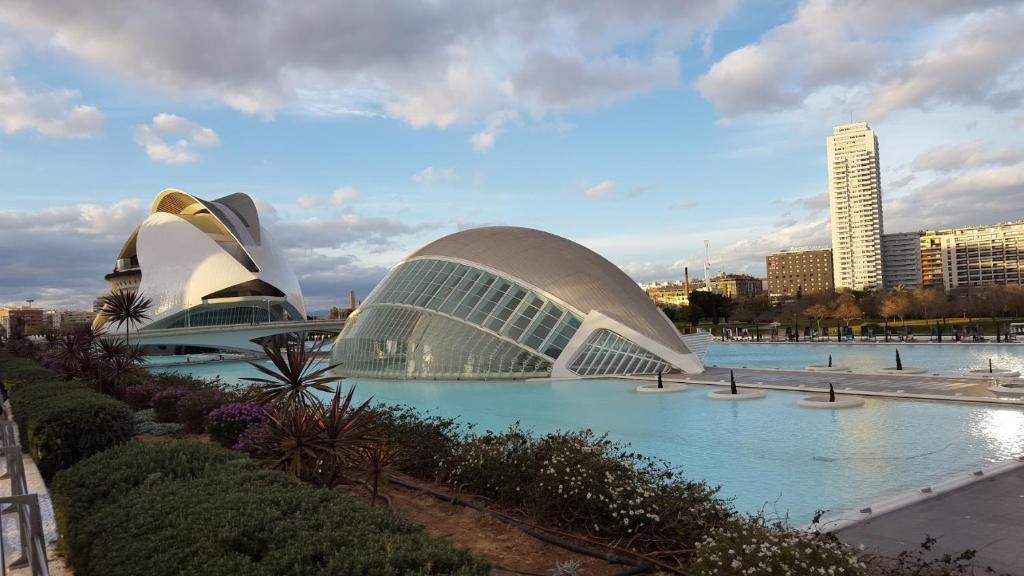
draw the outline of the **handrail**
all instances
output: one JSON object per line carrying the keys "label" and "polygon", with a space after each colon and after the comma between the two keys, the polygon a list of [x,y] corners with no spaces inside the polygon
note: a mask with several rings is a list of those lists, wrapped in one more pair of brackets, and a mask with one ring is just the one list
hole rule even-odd
{"label": "handrail", "polygon": [[[10,478],[11,496],[0,496],[0,504],[10,504],[1,514],[15,511],[18,515],[19,538],[21,545],[21,556],[8,566],[13,569],[29,566],[32,576],[48,576],[49,572],[46,541],[40,511],[38,494],[28,492],[29,488],[25,473],[23,455],[17,441],[17,433],[14,421],[3,418],[0,421],[0,453],[6,463],[4,478]],[[5,544],[0,536],[0,574],[7,575],[6,553]]]}

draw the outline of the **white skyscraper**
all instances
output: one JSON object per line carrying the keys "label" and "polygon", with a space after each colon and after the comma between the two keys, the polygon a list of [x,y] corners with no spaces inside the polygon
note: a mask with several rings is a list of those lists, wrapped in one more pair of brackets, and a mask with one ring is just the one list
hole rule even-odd
{"label": "white skyscraper", "polygon": [[827,153],[832,240],[834,281],[836,289],[848,288],[857,290],[874,289],[882,286],[883,278],[881,247],[882,213],[879,159],[877,138],[865,121],[833,127],[833,133],[827,139]]}

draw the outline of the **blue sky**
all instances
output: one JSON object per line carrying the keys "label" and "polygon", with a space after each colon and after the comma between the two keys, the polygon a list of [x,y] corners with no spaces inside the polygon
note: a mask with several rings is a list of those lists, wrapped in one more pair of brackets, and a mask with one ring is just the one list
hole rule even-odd
{"label": "blue sky", "polygon": [[61,308],[86,305],[99,290],[119,246],[161,188],[174,187],[208,199],[243,190],[259,200],[272,232],[287,249],[313,310],[342,302],[349,288],[364,296],[389,266],[426,241],[464,228],[495,224],[536,227],[569,237],[600,252],[640,281],[678,278],[685,266],[700,267],[704,239],[711,240],[712,270],[764,274],[764,255],[776,249],[829,242],[823,141],[835,123],[868,119],[880,139],[887,232],[1024,218],[1024,42],[1022,2],[940,0],[898,3],[869,0],[634,2],[313,1],[286,7],[276,2],[97,2],[0,0],[0,243],[0,305],[30,298]]}

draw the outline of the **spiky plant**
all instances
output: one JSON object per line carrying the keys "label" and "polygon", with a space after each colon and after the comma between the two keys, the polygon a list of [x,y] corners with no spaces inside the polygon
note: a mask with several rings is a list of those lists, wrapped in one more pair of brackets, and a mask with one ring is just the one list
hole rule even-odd
{"label": "spiky plant", "polygon": [[151,318],[147,313],[152,306],[152,300],[143,296],[139,292],[130,290],[113,290],[108,294],[104,295],[101,300],[101,313],[108,321],[116,323],[119,329],[123,324],[125,328],[125,342],[129,342],[129,328]]}
{"label": "spiky plant", "polygon": [[[380,485],[382,480],[387,481],[394,467],[403,459],[404,451],[398,446],[377,441],[366,450],[365,458],[370,478],[371,506],[375,506],[380,492]],[[384,495],[385,500],[390,506],[390,500]]]}
{"label": "spiky plant", "polygon": [[730,370],[730,393],[734,395],[739,394],[737,389],[734,375],[733,370]]}
{"label": "spiky plant", "polygon": [[87,372],[92,368],[94,336],[90,330],[72,330],[62,333],[51,347],[47,355],[48,364],[62,374],[68,380],[77,375]]}
{"label": "spiky plant", "polygon": [[119,338],[97,338],[94,355],[95,361],[95,371],[100,391],[118,398],[123,398],[124,392],[124,378],[137,367],[144,363],[145,357],[139,347],[130,345]]}
{"label": "spiky plant", "polygon": [[370,400],[352,409],[352,397],[355,391],[353,386],[343,398],[340,389],[336,390],[332,401],[328,404],[316,399],[304,404],[280,404],[267,408],[267,425],[247,434],[245,443],[258,461],[266,467],[287,472],[311,483],[331,487],[348,480],[347,473],[365,460],[366,451],[379,440],[373,433],[374,416],[366,409]]}
{"label": "spiky plant", "polygon": [[331,393],[333,390],[330,384],[342,380],[341,376],[333,375],[332,370],[341,364],[333,364],[317,368],[317,357],[325,341],[320,341],[310,350],[304,346],[305,337],[304,333],[297,333],[290,337],[265,339],[262,343],[263,352],[273,365],[268,367],[256,362],[248,362],[256,369],[268,377],[252,377],[240,379],[254,384],[255,401],[262,404],[283,405],[287,407],[310,405],[316,401],[315,391]]}
{"label": "spiky plant", "polygon": [[829,383],[829,402],[835,402],[836,398],[833,385],[832,383]]}

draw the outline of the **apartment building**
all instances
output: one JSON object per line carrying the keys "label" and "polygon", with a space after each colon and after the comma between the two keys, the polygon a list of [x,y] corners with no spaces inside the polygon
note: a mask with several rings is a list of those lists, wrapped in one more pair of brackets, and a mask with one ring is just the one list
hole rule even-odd
{"label": "apartment building", "polygon": [[882,241],[883,281],[885,289],[891,289],[900,286],[910,289],[920,288],[922,284],[922,261],[921,242],[922,232],[910,232],[906,233],[882,234]]}
{"label": "apartment building", "polygon": [[989,225],[930,230],[922,233],[919,239],[922,282],[923,287],[942,288],[948,291],[959,287],[1001,284],[1024,284],[1024,220]]}
{"label": "apartment building", "polygon": [[817,292],[834,291],[833,256],[832,250],[825,248],[795,248],[766,256],[768,294],[774,300],[793,298],[800,294],[807,294]]}
{"label": "apartment building", "polygon": [[827,139],[827,160],[829,197],[832,237],[832,248],[834,283],[835,288],[848,288],[858,290],[867,290],[881,287],[883,283],[881,236],[883,230],[878,139],[865,121],[835,126],[832,133]]}

